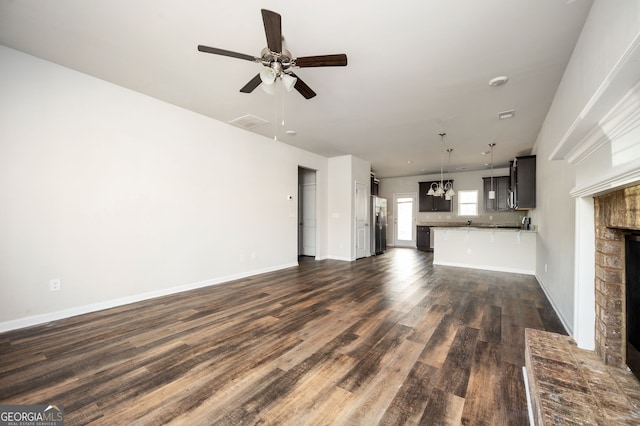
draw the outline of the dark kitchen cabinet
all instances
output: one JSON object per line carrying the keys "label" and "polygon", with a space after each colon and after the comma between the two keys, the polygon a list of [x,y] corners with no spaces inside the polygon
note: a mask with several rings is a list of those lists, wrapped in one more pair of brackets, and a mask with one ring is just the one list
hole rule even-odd
{"label": "dark kitchen cabinet", "polygon": [[508,203],[510,186],[510,176],[493,177],[493,187],[496,194],[496,199],[489,199],[489,192],[491,189],[491,178],[489,177],[483,178],[484,209],[484,211],[507,211],[511,210]]}
{"label": "dark kitchen cabinet", "polygon": [[434,251],[430,246],[430,226],[417,226],[417,249],[425,251]]}
{"label": "dark kitchen cabinet", "polygon": [[[427,193],[431,187],[432,183],[438,184],[439,181],[435,182],[419,182],[419,212],[452,212],[452,200],[446,200],[444,196],[440,197],[427,195]],[[453,180],[449,181],[453,184]]]}
{"label": "dark kitchen cabinet", "polygon": [[511,178],[511,184],[509,204],[512,209],[517,210],[529,210],[535,208],[536,204],[536,155],[516,157],[514,161],[510,162]]}
{"label": "dark kitchen cabinet", "polygon": [[371,195],[379,196],[379,181],[375,176],[373,173],[370,176]]}

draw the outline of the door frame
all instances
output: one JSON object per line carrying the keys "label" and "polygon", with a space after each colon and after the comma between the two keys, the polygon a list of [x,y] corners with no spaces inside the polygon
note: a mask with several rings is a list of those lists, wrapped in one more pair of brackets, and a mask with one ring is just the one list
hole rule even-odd
{"label": "door frame", "polygon": [[[316,222],[316,226],[314,231],[315,235],[315,253],[314,257],[318,260],[318,247],[319,243],[318,234],[318,226],[317,222],[318,218],[318,205],[317,190],[318,186],[317,182],[318,178],[318,171],[308,167],[298,165],[298,204],[296,225],[297,233],[296,231],[297,241],[297,256],[303,256],[302,251],[302,242],[303,238],[301,221],[302,222],[304,213],[303,210],[303,193],[302,195],[303,185],[312,184],[316,186],[315,210]],[[310,181],[306,181],[303,177],[304,174],[314,177]]]}
{"label": "door frame", "polygon": [[[417,247],[416,224],[417,226],[418,200],[418,193],[414,192],[408,193],[394,193],[393,196],[393,241],[395,247]],[[412,240],[408,243],[403,243],[405,242],[399,244],[397,232],[398,228],[397,203],[397,198],[407,198],[409,197],[413,198],[413,208],[412,217],[413,221],[412,232]]]}
{"label": "door frame", "polygon": [[[356,180],[354,186],[353,192],[354,197],[353,212],[354,233],[353,250],[353,259],[357,259],[367,257],[371,255],[370,250],[370,232],[369,223],[370,197],[367,184]],[[358,188],[363,189],[364,199],[364,217],[362,220],[363,224],[361,228],[358,227]],[[358,252],[359,231],[362,231],[364,239],[362,253]]]}

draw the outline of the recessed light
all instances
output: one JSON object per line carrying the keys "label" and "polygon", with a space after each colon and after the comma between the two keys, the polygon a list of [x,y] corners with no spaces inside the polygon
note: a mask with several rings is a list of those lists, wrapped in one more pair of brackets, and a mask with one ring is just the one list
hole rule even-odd
{"label": "recessed light", "polygon": [[407,160],[407,164],[411,164],[412,162],[412,160]]}
{"label": "recessed light", "polygon": [[482,155],[486,155],[490,154],[490,151],[486,151],[481,153]]}
{"label": "recessed light", "polygon": [[287,135],[294,136],[297,134],[295,130],[287,130],[286,133]]}
{"label": "recessed light", "polygon": [[506,111],[500,112],[498,114],[498,117],[500,120],[513,118],[515,115],[515,110],[510,110]]}
{"label": "recessed light", "polygon": [[489,85],[495,87],[501,86],[507,83],[509,79],[507,76],[499,76],[492,79],[488,82]]}

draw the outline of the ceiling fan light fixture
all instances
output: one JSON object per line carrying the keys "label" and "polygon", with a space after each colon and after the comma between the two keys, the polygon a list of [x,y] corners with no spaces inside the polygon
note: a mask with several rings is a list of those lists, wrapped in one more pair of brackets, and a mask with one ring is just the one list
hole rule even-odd
{"label": "ceiling fan light fixture", "polygon": [[270,67],[268,67],[264,66],[260,72],[260,77],[261,81],[265,84],[270,85],[274,83],[277,76],[276,71]]}
{"label": "ceiling fan light fixture", "polygon": [[274,84],[269,84],[265,83],[260,85],[263,91],[270,95],[275,95],[276,91],[276,85]]}
{"label": "ceiling fan light fixture", "polygon": [[285,74],[282,75],[282,81],[286,90],[290,93],[292,91],[297,81],[297,78],[285,73]]}
{"label": "ceiling fan light fixture", "polygon": [[[267,42],[267,47],[263,49],[260,57],[256,57],[242,53],[201,45],[197,45],[198,51],[206,53],[225,56],[262,64],[263,70],[240,89],[241,93],[252,93],[260,84],[271,85],[279,78],[283,79],[283,75],[289,68],[324,67],[347,66],[347,54],[337,54],[310,56],[294,58],[288,50],[283,48],[282,19],[281,14],[265,9],[261,9],[262,18]],[[291,72],[292,79],[288,79],[287,90],[295,89],[306,99],[311,99],[317,95],[306,83]]]}

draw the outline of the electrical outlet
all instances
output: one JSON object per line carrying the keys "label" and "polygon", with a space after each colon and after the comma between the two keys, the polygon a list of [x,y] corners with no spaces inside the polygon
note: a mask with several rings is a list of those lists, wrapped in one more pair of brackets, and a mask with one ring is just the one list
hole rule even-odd
{"label": "electrical outlet", "polygon": [[49,289],[50,287],[50,291],[59,291],[61,287],[61,284],[60,279],[51,279]]}
{"label": "electrical outlet", "polygon": [[546,263],[544,266],[544,271],[547,272],[548,272],[548,267]]}

